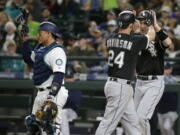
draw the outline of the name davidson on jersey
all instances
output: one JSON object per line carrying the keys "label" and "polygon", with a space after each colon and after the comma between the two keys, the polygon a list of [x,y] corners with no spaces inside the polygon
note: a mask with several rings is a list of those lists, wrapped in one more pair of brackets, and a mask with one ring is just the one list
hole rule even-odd
{"label": "name davidson on jersey", "polygon": [[131,50],[132,44],[132,42],[130,41],[124,40],[120,39],[122,40],[118,39],[108,39],[107,42],[107,46],[108,48],[111,47],[121,48],[129,50]]}

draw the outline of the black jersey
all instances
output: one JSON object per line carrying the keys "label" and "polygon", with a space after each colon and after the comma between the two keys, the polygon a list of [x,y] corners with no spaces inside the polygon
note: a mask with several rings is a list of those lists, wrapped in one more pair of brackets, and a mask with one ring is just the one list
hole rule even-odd
{"label": "black jersey", "polygon": [[134,75],[138,53],[142,50],[146,48],[147,42],[148,41],[146,36],[142,35],[136,35],[118,34],[117,33],[112,35],[107,39],[106,45],[107,43],[108,53],[108,65],[109,67],[108,72],[108,76],[111,77],[115,77],[130,80],[132,80]]}
{"label": "black jersey", "polygon": [[138,58],[137,64],[136,71],[139,75],[163,75],[164,71],[164,55],[166,47],[164,47],[161,41],[157,38],[155,39],[157,40],[149,42],[147,48],[139,53]]}

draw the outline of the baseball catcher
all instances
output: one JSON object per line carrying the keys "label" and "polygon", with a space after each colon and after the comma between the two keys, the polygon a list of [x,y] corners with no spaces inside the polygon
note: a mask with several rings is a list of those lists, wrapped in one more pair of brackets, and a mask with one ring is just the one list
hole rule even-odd
{"label": "baseball catcher", "polygon": [[33,66],[33,77],[34,85],[38,91],[33,105],[32,114],[25,118],[25,124],[27,128],[29,135],[59,135],[62,133],[60,127],[62,119],[60,113],[67,100],[68,95],[68,91],[64,86],[64,81],[65,71],[67,59],[65,51],[63,45],[56,43],[56,38],[60,37],[57,26],[51,22],[42,22],[39,27],[39,32],[37,37],[38,43],[34,49],[29,45],[28,38],[29,40],[28,33],[27,21],[28,13],[25,9],[20,9],[23,13],[16,19],[22,27],[20,31],[22,38],[23,43],[23,47],[22,52],[24,61],[29,65]]}

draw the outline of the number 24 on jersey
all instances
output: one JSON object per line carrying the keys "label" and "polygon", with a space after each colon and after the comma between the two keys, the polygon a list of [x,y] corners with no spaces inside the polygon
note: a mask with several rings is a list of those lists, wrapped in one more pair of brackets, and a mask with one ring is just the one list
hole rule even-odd
{"label": "number 24 on jersey", "polygon": [[118,68],[122,68],[122,67],[124,64],[124,58],[125,52],[122,51],[116,55],[115,54],[113,50],[109,50],[108,63],[109,66],[112,67],[115,65],[118,65]]}

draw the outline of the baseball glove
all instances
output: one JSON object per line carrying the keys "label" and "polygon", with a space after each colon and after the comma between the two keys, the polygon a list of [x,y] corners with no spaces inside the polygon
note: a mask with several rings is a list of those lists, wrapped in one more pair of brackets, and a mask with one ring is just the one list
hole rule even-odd
{"label": "baseball glove", "polygon": [[50,122],[54,122],[52,121],[56,118],[58,111],[57,105],[52,101],[50,100],[46,100],[48,101],[45,101],[41,109],[37,111],[35,115],[38,120],[43,121]]}
{"label": "baseball glove", "polygon": [[27,23],[28,18],[29,14],[29,11],[25,9],[21,8],[18,8],[20,12],[20,13],[16,18],[16,23],[18,24],[18,28],[20,32],[20,35],[21,37],[28,34],[29,31]]}

